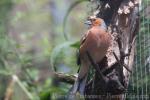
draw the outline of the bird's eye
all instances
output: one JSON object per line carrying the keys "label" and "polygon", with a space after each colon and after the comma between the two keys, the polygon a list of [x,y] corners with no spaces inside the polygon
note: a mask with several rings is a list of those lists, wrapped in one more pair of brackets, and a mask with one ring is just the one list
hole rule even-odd
{"label": "bird's eye", "polygon": [[96,19],[93,19],[93,21],[96,21]]}

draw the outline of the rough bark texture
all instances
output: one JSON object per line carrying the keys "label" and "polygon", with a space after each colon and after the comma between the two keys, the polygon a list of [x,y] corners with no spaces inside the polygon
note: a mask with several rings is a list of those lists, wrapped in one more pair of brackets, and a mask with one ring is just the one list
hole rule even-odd
{"label": "rough bark texture", "polygon": [[[129,77],[132,71],[133,63],[134,62],[135,46],[136,33],[138,32],[139,26],[138,28],[139,23],[138,8],[138,1],[136,0],[99,0],[98,8],[95,11],[99,13],[95,13],[97,17],[103,18],[109,27],[108,28],[109,33],[112,35],[112,45],[109,50],[106,57],[105,56],[104,60],[99,63],[99,67],[101,68],[102,76],[105,78],[99,78],[100,74],[96,71],[94,76],[92,80],[88,81],[85,92],[86,98],[87,99],[100,99],[104,100],[109,99],[114,99],[118,98],[119,100],[123,100],[125,96],[125,93],[128,87]],[[90,96],[88,95],[93,95],[95,96]]]}

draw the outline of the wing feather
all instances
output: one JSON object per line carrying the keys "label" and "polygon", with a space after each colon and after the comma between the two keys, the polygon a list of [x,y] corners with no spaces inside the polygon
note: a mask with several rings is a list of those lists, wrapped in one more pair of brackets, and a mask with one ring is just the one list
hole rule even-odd
{"label": "wing feather", "polygon": [[[86,40],[88,35],[91,31],[88,31],[87,33],[83,35],[80,41],[80,48],[82,45]],[[77,51],[77,65],[81,65],[80,53],[80,49],[78,50]]]}

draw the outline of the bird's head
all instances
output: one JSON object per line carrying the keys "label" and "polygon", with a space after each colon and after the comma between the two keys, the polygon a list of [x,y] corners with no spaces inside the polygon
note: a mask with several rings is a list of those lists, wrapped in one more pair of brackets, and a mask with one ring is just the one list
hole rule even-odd
{"label": "bird's head", "polygon": [[96,26],[100,26],[102,28],[107,29],[106,26],[106,25],[103,19],[94,17],[89,17],[91,18],[87,18],[89,19],[84,23],[90,25],[91,27]]}

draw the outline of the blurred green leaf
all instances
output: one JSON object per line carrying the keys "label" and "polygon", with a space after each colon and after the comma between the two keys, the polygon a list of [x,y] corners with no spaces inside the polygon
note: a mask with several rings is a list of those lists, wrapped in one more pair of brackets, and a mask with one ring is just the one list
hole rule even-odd
{"label": "blurred green leaf", "polygon": [[78,49],[79,49],[80,45],[80,41],[78,41],[76,42],[72,44],[71,43],[71,47]]}
{"label": "blurred green leaf", "polygon": [[50,99],[54,100],[58,100],[55,98],[59,98],[59,96],[63,95],[61,96],[66,96],[64,94],[64,90],[62,88],[58,87],[51,87],[51,88],[47,90],[42,90],[44,91],[40,92],[39,96],[40,94],[40,100],[52,100]]}
{"label": "blurred green leaf", "polygon": [[50,94],[50,90],[46,90],[40,93],[40,100],[50,100],[51,96]]}
{"label": "blurred green leaf", "polygon": [[17,49],[22,48],[25,46],[23,45],[22,45],[18,43],[17,45],[16,43],[16,47]]}
{"label": "blurred green leaf", "polygon": [[4,69],[3,71],[1,68],[0,73],[0,75],[3,75],[8,76],[12,74],[12,73],[7,70]]}

